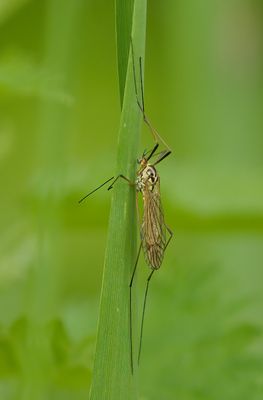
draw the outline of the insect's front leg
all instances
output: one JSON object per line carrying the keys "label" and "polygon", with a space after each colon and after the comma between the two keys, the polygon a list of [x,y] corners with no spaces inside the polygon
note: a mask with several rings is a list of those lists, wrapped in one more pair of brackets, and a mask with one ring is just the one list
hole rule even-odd
{"label": "insect's front leg", "polygon": [[108,188],[108,190],[111,190],[112,189],[114,184],[116,183],[119,178],[121,178],[127,181],[130,185],[134,186],[134,182],[133,182],[128,178],[121,174],[117,176]]}
{"label": "insect's front leg", "polygon": [[147,161],[149,161],[156,151],[159,146],[159,143],[157,142],[151,151],[149,156],[147,157]]}

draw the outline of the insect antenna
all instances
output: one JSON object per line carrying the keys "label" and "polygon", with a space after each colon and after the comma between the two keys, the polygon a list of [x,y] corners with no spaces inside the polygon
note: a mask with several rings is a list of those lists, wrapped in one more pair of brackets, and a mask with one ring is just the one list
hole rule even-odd
{"label": "insect antenna", "polygon": [[113,179],[115,178],[113,177],[110,178],[102,184],[93,190],[78,201],[78,203],[81,203],[83,201],[89,196],[98,190]]}
{"label": "insect antenna", "polygon": [[147,281],[144,298],[143,307],[142,316],[141,325],[140,334],[139,345],[138,360],[138,364],[139,364],[141,352],[142,344],[143,330],[144,322],[145,312],[147,297],[149,287],[149,283],[152,277],[155,270],[152,270],[150,274],[147,279]]}

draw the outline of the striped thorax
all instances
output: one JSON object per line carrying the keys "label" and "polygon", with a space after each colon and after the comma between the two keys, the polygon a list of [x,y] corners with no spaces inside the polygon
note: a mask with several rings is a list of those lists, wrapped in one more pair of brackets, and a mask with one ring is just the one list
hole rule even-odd
{"label": "striped thorax", "polygon": [[142,194],[144,193],[145,189],[147,189],[151,191],[153,191],[155,185],[159,179],[158,173],[157,172],[154,166],[148,164],[146,159],[141,159],[143,160],[140,160],[141,167],[138,172],[138,175],[136,181],[136,190],[142,192]]}

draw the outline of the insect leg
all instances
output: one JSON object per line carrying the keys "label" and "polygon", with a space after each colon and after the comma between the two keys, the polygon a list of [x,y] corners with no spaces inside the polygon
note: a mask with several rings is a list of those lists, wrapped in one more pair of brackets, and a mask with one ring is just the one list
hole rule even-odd
{"label": "insect leg", "polygon": [[146,159],[148,162],[150,159],[154,154],[159,146],[159,143],[156,143],[152,150],[151,149],[150,154]]}
{"label": "insect leg", "polygon": [[159,163],[164,159],[171,154],[171,150],[165,150],[164,152],[160,153],[160,155],[158,159],[152,164],[155,165]]}
{"label": "insect leg", "polygon": [[130,331],[130,353],[131,369],[133,375],[133,341],[132,332],[133,334],[132,325],[132,287],[134,279],[135,274],[137,267],[142,246],[142,241],[141,241],[138,252],[132,275],[131,278],[129,286],[129,321],[130,327],[129,325]]}
{"label": "insect leg", "polygon": [[132,39],[131,40],[131,46],[132,60],[133,72],[134,84],[135,92],[137,103],[140,109],[141,109],[141,106],[139,100],[138,92],[137,88],[136,73],[135,68],[135,64],[134,49]]}
{"label": "insect leg", "polygon": [[142,77],[142,64],[141,57],[139,58],[140,74],[140,84],[141,90],[142,104],[140,101],[138,93],[136,75],[135,60],[133,43],[131,38],[131,44],[132,62],[133,67],[134,85],[136,98],[138,106],[141,111],[143,115],[143,117],[145,116],[144,103],[143,80]]}
{"label": "insect leg", "polygon": [[112,189],[114,184],[115,184],[118,179],[121,178],[127,181],[130,185],[134,185],[134,183],[128,178],[121,174],[117,176],[108,188],[108,190]]}
{"label": "insect leg", "polygon": [[173,232],[165,223],[165,226],[167,230],[170,235],[170,236],[166,244],[165,245],[164,251],[165,251],[169,244],[173,236]]}
{"label": "insect leg", "polygon": [[[113,177],[110,178],[102,184],[100,185],[89,193],[79,200],[79,204],[80,203],[86,199],[89,196],[95,192],[109,182],[113,179],[115,178]],[[134,183],[128,178],[121,174],[120,175],[119,174],[108,188],[108,190],[112,189],[113,186],[119,178],[122,178],[126,180],[130,185],[134,185]]]}
{"label": "insect leg", "polygon": [[144,298],[143,308],[141,324],[140,335],[139,345],[138,360],[138,364],[139,364],[141,352],[142,342],[143,330],[144,320],[146,304],[147,297],[149,285],[149,283],[155,270],[152,270],[150,274],[147,279],[147,281]]}
{"label": "insect leg", "polygon": [[145,112],[144,95],[143,83],[142,64],[142,59],[143,58],[139,57],[139,63],[140,81],[141,101],[140,101],[138,93],[136,80],[135,61],[133,43],[131,39],[131,49],[132,57],[133,69],[134,81],[135,93],[138,106],[143,115],[143,119],[146,124],[150,130],[150,131],[153,136],[156,143],[160,142],[168,149],[170,148],[160,136],[157,131],[152,125],[150,121]]}
{"label": "insect leg", "polygon": [[115,178],[113,177],[110,178],[102,184],[95,189],[93,190],[89,193],[79,200],[79,204],[80,203],[84,200],[89,196],[102,187],[106,184],[113,179]]}

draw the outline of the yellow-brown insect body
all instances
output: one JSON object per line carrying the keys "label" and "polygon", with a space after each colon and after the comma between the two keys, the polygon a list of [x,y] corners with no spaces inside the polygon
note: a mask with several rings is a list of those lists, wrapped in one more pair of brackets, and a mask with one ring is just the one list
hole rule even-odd
{"label": "yellow-brown insect body", "polygon": [[143,218],[141,228],[141,238],[146,262],[153,270],[160,268],[163,259],[166,242],[166,230],[160,196],[160,178],[154,166],[149,164],[144,157],[140,162],[141,167],[138,172],[136,182],[136,189],[142,193],[143,199]]}

